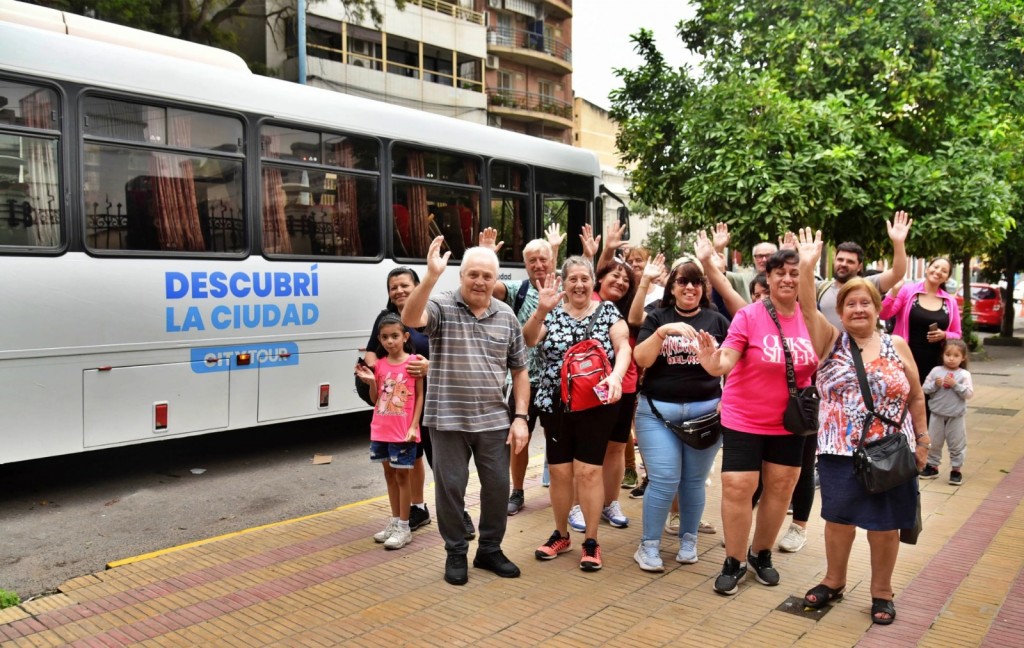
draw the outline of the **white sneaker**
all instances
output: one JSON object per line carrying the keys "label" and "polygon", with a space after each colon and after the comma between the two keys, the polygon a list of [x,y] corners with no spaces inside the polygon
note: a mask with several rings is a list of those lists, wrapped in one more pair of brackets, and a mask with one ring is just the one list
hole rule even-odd
{"label": "white sneaker", "polygon": [[384,543],[384,547],[390,550],[402,548],[412,542],[412,535],[411,530],[402,528],[396,525],[396,528],[394,532]]}
{"label": "white sneaker", "polygon": [[779,549],[785,552],[794,553],[800,551],[806,543],[806,530],[792,522],[788,530],[779,544]]}
{"label": "white sneaker", "polygon": [[602,518],[608,522],[612,526],[618,528],[624,528],[628,526],[630,520],[623,513],[618,501],[612,501],[609,505],[603,508],[602,513]]}
{"label": "white sneaker", "polygon": [[676,556],[676,561],[682,564],[694,564],[698,562],[697,547],[697,536],[694,534],[684,533],[681,539],[679,551]]}
{"label": "white sneaker", "polygon": [[577,532],[585,532],[586,528],[586,524],[581,509],[579,505],[574,505],[570,511],[568,518],[568,526],[573,530]]}
{"label": "white sneaker", "polygon": [[680,524],[680,517],[678,513],[670,513],[665,525],[664,530],[665,533],[671,535],[678,535]]}
{"label": "white sneaker", "polygon": [[663,562],[660,556],[660,540],[641,541],[641,542],[634,555],[634,559],[642,570],[650,572],[664,572],[664,567]]}
{"label": "white sneaker", "polygon": [[378,543],[384,543],[396,531],[398,524],[398,518],[390,518],[386,527],[382,530],[373,536],[374,541]]}

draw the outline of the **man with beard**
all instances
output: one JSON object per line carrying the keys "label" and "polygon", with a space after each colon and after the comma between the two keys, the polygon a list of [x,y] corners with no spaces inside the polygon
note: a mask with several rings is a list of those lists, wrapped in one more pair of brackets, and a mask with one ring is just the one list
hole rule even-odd
{"label": "man with beard", "polygon": [[[850,279],[861,275],[863,270],[864,251],[857,243],[846,241],[837,246],[833,264],[833,279],[817,283],[816,290],[818,310],[840,331],[844,330],[836,309],[836,300],[840,288]],[[886,225],[889,237],[893,245],[893,258],[891,267],[883,272],[865,278],[873,283],[882,295],[903,278],[907,268],[908,259],[905,244],[912,222],[907,213],[903,211],[896,211],[891,222],[887,220]]]}

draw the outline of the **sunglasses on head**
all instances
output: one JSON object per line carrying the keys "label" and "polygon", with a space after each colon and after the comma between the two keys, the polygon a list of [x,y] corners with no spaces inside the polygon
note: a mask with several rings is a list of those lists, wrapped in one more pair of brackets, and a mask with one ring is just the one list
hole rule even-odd
{"label": "sunglasses on head", "polygon": [[675,284],[682,286],[690,286],[701,287],[703,284],[702,279],[698,277],[696,278],[691,278],[680,276],[675,279]]}

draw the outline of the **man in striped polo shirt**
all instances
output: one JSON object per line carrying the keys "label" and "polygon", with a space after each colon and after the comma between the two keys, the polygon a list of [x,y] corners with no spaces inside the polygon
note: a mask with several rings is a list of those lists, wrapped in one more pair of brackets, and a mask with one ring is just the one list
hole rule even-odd
{"label": "man in striped polo shirt", "polygon": [[[491,296],[498,274],[498,258],[492,250],[476,247],[466,250],[461,263],[459,290],[429,296],[446,267],[451,252],[440,253],[443,237],[434,238],[428,251],[426,276],[408,297],[402,315],[404,325],[423,328],[430,340],[431,364],[422,424],[430,428],[434,454],[435,514],[447,554],[444,580],[460,586],[468,581],[468,546],[462,520],[471,455],[477,469],[481,486],[478,548],[472,565],[490,571],[502,577],[518,577],[521,571],[502,553],[501,544],[506,530],[510,451],[519,452],[528,442],[527,417],[530,390],[525,347],[519,322],[509,306]],[[507,371],[512,370],[515,411],[510,423],[510,413],[502,392]]]}

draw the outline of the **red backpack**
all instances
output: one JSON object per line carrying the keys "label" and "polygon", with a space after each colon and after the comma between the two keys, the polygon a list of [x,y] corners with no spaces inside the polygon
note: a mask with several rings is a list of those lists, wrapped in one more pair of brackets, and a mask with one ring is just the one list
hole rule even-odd
{"label": "red backpack", "polygon": [[565,352],[561,369],[561,398],[567,412],[576,412],[586,410],[606,404],[595,392],[594,388],[611,373],[612,367],[603,345],[592,337],[594,325],[601,314],[604,305],[602,302],[595,311],[588,326],[584,340],[573,345]]}

